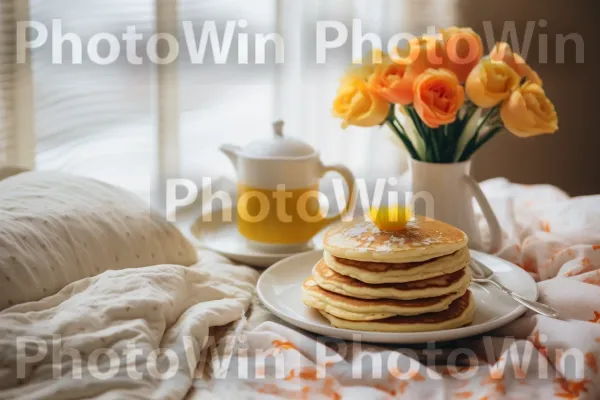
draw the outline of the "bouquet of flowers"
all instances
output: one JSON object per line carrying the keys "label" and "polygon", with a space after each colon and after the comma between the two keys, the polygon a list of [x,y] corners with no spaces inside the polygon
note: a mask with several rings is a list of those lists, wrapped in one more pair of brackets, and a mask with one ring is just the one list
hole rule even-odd
{"label": "bouquet of flowers", "polygon": [[400,139],[413,159],[426,162],[445,163],[466,161],[483,145],[505,128],[516,136],[527,137],[555,132],[558,128],[557,114],[551,101],[546,97],[540,77],[529,67],[521,56],[513,52],[507,43],[498,42],[487,56],[483,57],[483,44],[481,38],[470,28],[452,27],[441,31],[438,37],[424,36],[413,39],[405,47],[395,50],[391,55],[375,50],[368,62],[351,68],[342,79],[334,103],[333,114],[343,120],[342,126],[354,125],[364,127],[387,124]]}

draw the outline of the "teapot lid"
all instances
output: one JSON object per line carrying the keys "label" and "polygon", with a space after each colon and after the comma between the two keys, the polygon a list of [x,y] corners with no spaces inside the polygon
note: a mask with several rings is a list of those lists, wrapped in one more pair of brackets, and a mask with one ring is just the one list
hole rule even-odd
{"label": "teapot lid", "polygon": [[286,157],[293,158],[310,156],[316,153],[313,147],[297,139],[286,137],[283,136],[283,121],[276,121],[273,125],[275,135],[272,138],[259,140],[253,142],[244,147],[242,151],[244,155],[252,157]]}

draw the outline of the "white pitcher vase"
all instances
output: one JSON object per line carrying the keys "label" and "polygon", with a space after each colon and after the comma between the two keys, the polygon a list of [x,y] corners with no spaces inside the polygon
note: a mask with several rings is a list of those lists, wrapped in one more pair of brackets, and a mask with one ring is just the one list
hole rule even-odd
{"label": "white pitcher vase", "polygon": [[[489,203],[479,185],[470,175],[471,161],[456,163],[429,163],[410,159],[410,165],[414,203],[415,213],[446,222],[464,231],[469,236],[469,248],[490,253],[498,252],[502,244],[502,232],[498,221]],[[489,226],[490,234],[489,244],[484,245],[474,212],[472,198],[476,199]]]}

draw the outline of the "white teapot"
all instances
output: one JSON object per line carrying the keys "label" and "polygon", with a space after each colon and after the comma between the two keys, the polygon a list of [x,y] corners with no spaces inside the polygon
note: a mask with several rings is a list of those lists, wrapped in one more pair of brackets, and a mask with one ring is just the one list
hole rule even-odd
{"label": "white teapot", "polygon": [[[237,224],[239,232],[255,247],[263,251],[274,252],[289,252],[305,250],[313,237],[326,226],[338,220],[349,208],[353,201],[355,177],[347,167],[340,165],[326,166],[322,164],[319,154],[309,145],[296,139],[283,137],[283,122],[279,121],[274,124],[275,134],[272,138],[253,142],[243,148],[232,145],[224,145],[220,148],[230,159],[237,173],[238,190],[237,209]],[[350,196],[344,208],[337,216],[326,217],[328,200],[319,190],[320,179],[329,171],[338,172],[346,182]]]}

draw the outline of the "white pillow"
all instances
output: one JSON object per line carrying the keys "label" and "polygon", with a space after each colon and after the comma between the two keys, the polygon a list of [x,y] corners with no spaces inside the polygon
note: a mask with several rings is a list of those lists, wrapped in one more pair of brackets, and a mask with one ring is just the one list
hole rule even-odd
{"label": "white pillow", "polygon": [[53,172],[25,172],[0,181],[0,311],[15,304],[37,300],[53,294],[72,282],[99,274],[110,269],[114,270],[160,264],[175,264],[188,266],[196,262],[196,250],[173,225],[151,211],[134,195],[122,189],[94,180]]}

